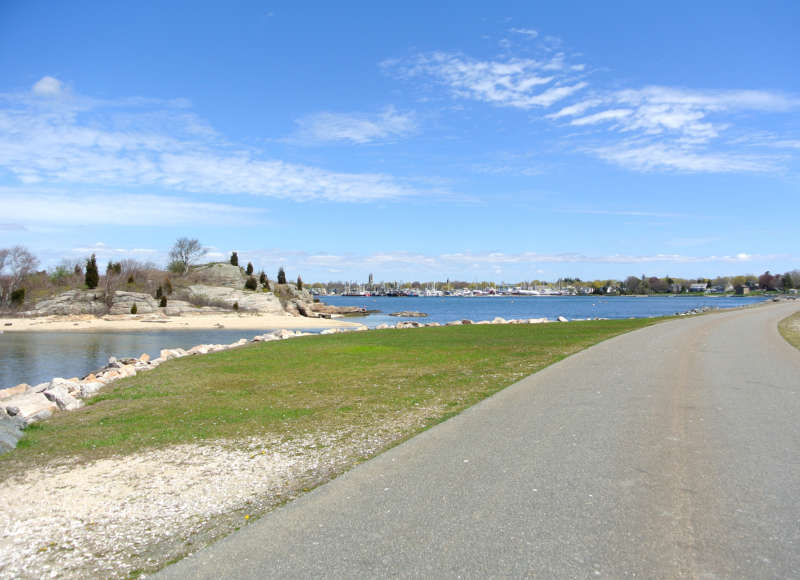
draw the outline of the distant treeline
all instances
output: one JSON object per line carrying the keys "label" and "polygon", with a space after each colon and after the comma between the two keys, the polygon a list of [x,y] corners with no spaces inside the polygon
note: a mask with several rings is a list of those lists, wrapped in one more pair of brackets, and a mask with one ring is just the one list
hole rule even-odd
{"label": "distant treeline", "polygon": [[[0,249],[0,308],[19,308],[59,291],[98,288],[106,293],[119,288],[155,294],[171,286],[168,276],[183,277],[206,252],[197,239],[179,238],[169,253],[170,262],[164,269],[151,262],[126,259],[116,262],[109,261],[105,267],[98,265],[94,255],[79,259],[65,259],[49,269],[39,270],[39,261],[24,245]],[[377,289],[419,289],[434,288],[444,290],[519,288],[532,290],[546,288],[574,288],[577,292],[597,294],[628,294],[681,293],[695,291],[729,292],[746,288],[750,291],[793,291],[800,288],[800,270],[796,269],[782,274],[772,274],[769,270],[758,276],[752,274],[690,279],[667,276],[662,277],[630,276],[623,280],[609,279],[583,280],[577,277],[548,281],[535,279],[509,283],[499,283],[489,280],[468,282],[460,280],[396,282],[374,282],[372,273],[366,282],[341,281],[319,282],[305,285],[316,289],[339,293],[352,288]],[[255,289],[260,287],[265,291],[271,290],[270,278],[263,270],[259,271],[248,262],[245,272],[248,277],[246,288]],[[284,268],[279,266],[275,281],[279,284],[287,284],[287,278]],[[230,263],[238,266],[238,253],[232,252]],[[296,283],[299,289],[305,286],[298,275]]]}
{"label": "distant treeline", "polygon": [[498,283],[494,281],[476,281],[470,282],[459,280],[399,282],[395,281],[383,282],[335,281],[324,283],[319,282],[311,284],[310,287],[338,293],[354,288],[375,289],[416,289],[435,288],[441,290],[479,290],[491,288],[514,288],[531,289],[572,287],[598,294],[608,293],[621,294],[678,293],[695,291],[704,284],[706,289],[721,292],[731,292],[738,288],[747,288],[751,290],[780,291],[800,288],[800,270],[793,270],[782,274],[773,274],[768,271],[758,276],[751,274],[710,278],[703,277],[690,279],[667,276],[662,277],[630,276],[622,280],[610,279],[583,280],[578,277],[569,277],[551,281],[535,279],[508,283]]}

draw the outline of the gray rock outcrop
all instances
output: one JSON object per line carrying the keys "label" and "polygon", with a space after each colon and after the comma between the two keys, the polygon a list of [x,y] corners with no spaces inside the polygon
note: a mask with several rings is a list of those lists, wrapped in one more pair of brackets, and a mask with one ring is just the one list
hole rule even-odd
{"label": "gray rock outcrop", "polygon": [[132,306],[136,305],[137,314],[147,314],[158,311],[158,301],[148,294],[142,293],[122,291],[115,291],[113,301],[109,313],[113,315],[130,314]]}
{"label": "gray rock outcrop", "polygon": [[242,268],[226,263],[212,263],[195,267],[188,275],[188,280],[194,284],[206,286],[221,286],[234,289],[242,289],[247,278]]}
{"label": "gray rock outcrop", "polygon": [[278,298],[272,292],[250,291],[238,289],[232,289],[228,287],[210,286],[196,284],[188,287],[189,301],[204,304],[223,306],[230,310],[236,302],[240,310],[272,314],[285,314],[285,310]]}
{"label": "gray rock outcrop", "polygon": [[37,302],[30,314],[35,315],[47,316],[52,315],[83,315],[87,314],[99,316],[105,314],[108,310],[105,300],[105,296],[104,292],[95,290],[71,290],[58,295],[50,299]]}

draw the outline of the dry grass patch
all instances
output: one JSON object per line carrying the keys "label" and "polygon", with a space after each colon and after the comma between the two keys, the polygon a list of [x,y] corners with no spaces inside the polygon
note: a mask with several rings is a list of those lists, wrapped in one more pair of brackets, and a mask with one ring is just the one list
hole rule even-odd
{"label": "dry grass patch", "polygon": [[800,312],[799,312],[786,318],[779,323],[779,330],[783,337],[791,344],[800,350]]}

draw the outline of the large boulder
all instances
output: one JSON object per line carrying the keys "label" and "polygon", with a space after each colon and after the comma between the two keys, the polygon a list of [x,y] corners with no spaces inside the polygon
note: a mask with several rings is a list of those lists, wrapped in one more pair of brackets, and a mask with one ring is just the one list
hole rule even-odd
{"label": "large boulder", "polygon": [[82,404],[79,400],[72,396],[65,387],[61,385],[57,385],[48,390],[43,393],[46,398],[51,401],[56,403],[59,409],[69,411],[79,408]]}
{"label": "large boulder", "polygon": [[286,313],[279,299],[272,292],[254,291],[224,287],[200,285],[195,284],[188,287],[189,301],[212,306],[223,306],[229,309],[233,308],[234,303],[238,304],[238,310],[272,314],[282,314]]}
{"label": "large boulder", "polygon": [[108,310],[105,300],[105,292],[98,290],[71,290],[58,295],[50,299],[37,302],[31,312],[32,315],[40,316],[61,315],[104,315]]}
{"label": "large boulder", "polygon": [[0,400],[7,399],[11,397],[25,393],[29,389],[29,385],[25,383],[21,383],[21,384],[3,389],[0,390]]}
{"label": "large boulder", "polygon": [[15,417],[10,417],[4,414],[0,414],[0,455],[15,448],[19,439],[22,437],[25,424],[22,420]]}
{"label": "large boulder", "polygon": [[122,291],[115,291],[112,304],[110,310],[110,314],[114,315],[125,314],[130,314],[132,306],[136,305],[137,314],[146,314],[158,311],[158,301],[148,294],[142,293]]}
{"label": "large boulder", "polygon": [[47,418],[59,409],[55,402],[49,400],[44,394],[31,392],[8,399],[4,401],[3,405],[7,414],[11,416],[17,416],[27,422],[31,422]]}
{"label": "large boulder", "polygon": [[222,286],[234,289],[242,289],[247,278],[242,268],[226,263],[211,263],[195,267],[191,271],[188,275],[188,280],[194,284],[209,286]]}

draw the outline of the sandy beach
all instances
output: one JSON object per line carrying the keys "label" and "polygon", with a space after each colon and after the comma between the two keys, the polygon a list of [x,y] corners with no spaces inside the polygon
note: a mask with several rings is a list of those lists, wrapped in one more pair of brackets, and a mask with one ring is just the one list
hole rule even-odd
{"label": "sandy beach", "polygon": [[243,330],[288,329],[316,329],[340,327],[356,327],[361,325],[340,319],[307,318],[288,315],[254,314],[249,313],[213,313],[170,317],[150,314],[144,315],[125,315],[96,317],[89,315],[33,317],[29,318],[0,318],[0,332],[85,332],[89,331],[104,332],[162,330],[166,329],[175,330],[238,329]]}

